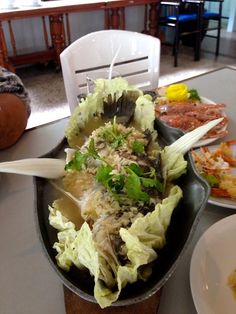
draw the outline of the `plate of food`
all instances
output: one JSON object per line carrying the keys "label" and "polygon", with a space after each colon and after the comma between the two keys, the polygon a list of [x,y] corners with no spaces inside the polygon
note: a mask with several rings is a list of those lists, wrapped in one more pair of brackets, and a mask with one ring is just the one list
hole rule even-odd
{"label": "plate of food", "polygon": [[201,148],[193,151],[192,154],[195,164],[199,172],[208,182],[211,187],[211,194],[208,201],[210,203],[218,206],[236,209],[236,140],[232,140],[223,142],[219,145],[214,145],[206,147]]}
{"label": "plate of food", "polygon": [[196,143],[195,147],[207,145],[227,135],[227,129],[228,119],[225,112],[225,104],[217,104],[213,101],[205,97],[199,96],[198,91],[194,89],[188,89],[187,84],[173,84],[169,86],[158,89],[158,96],[155,101],[156,105],[156,117],[165,123],[173,127],[178,128],[185,132],[188,132],[208,122],[217,118],[224,117],[223,121],[218,125],[207,133],[203,138]]}
{"label": "plate of food", "polygon": [[190,269],[190,285],[193,298],[196,309],[199,314],[220,314],[224,313],[231,314],[235,314],[236,308],[236,252],[235,248],[236,228],[236,215],[231,215],[213,224],[210,228],[206,230],[197,243],[194,249],[191,260]]}
{"label": "plate of food", "polygon": [[196,171],[189,153],[184,155],[170,148],[172,143],[184,134],[180,131],[155,120],[155,107],[151,95],[144,95],[141,91],[130,88],[120,77],[98,86],[94,93],[81,100],[72,115],[65,131],[65,139],[44,157],[66,159],[65,173],[62,179],[53,181],[35,177],[36,210],[35,211],[36,223],[43,248],[53,268],[66,286],[81,297],[91,302],[96,302],[103,308],[115,305],[124,306],[145,300],[161,288],[172,274],[188,245],[209,197],[209,186]]}

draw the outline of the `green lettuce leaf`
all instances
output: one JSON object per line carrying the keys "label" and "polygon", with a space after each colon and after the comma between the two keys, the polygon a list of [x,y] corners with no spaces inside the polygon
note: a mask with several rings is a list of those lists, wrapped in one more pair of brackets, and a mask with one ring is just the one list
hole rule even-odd
{"label": "green lettuce leaf", "polygon": [[49,222],[51,226],[60,231],[67,229],[74,229],[75,227],[74,223],[70,222],[67,218],[63,216],[61,212],[57,207],[57,201],[54,201],[52,205],[53,206],[49,206]]}
{"label": "green lettuce leaf", "polygon": [[[170,223],[172,213],[174,209],[177,205],[179,201],[182,197],[182,190],[176,184],[170,191],[169,196],[162,200],[162,202],[157,204],[154,211],[148,214],[143,217],[137,218],[131,226],[127,231],[138,239],[142,243],[147,246],[155,249],[159,249],[163,247],[166,243],[165,236],[166,231]],[[123,229],[120,230],[123,232]],[[132,252],[132,245],[131,250]]]}
{"label": "green lettuce leaf", "polygon": [[74,148],[78,146],[80,135],[81,129],[83,129],[88,122],[90,120],[95,116],[100,116],[103,111],[103,101],[102,96],[95,93],[96,94],[89,95],[84,99],[82,99],[78,106],[75,108],[70,118],[67,126],[65,130],[65,135],[68,141],[70,147]]}
{"label": "green lettuce leaf", "polygon": [[74,148],[80,144],[81,144],[79,140],[81,131],[91,119],[95,116],[100,117],[104,110],[104,101],[106,101],[109,94],[114,98],[114,94],[117,99],[122,95],[123,91],[127,91],[131,92],[130,97],[132,97],[132,92],[134,99],[137,99],[138,95],[142,95],[144,93],[142,91],[128,84],[128,81],[123,78],[119,77],[111,80],[97,79],[95,83],[95,91],[93,94],[86,96],[86,98],[82,100],[74,110],[70,118],[67,126],[65,131],[65,135],[68,141],[70,147]]}
{"label": "green lettuce leaf", "polygon": [[[93,239],[93,234],[88,224],[84,222],[80,230],[76,231],[73,224],[68,224],[68,220],[63,216],[58,214],[56,209],[50,208],[50,223],[61,230],[58,234],[58,242],[54,243],[54,247],[58,253],[56,258],[59,266],[68,272],[73,263],[79,268],[86,267],[94,277],[95,286],[94,287],[94,295],[101,308],[107,307],[117,300],[122,289],[129,283],[133,283],[140,279],[146,280],[151,273],[149,264],[157,258],[157,254],[156,249],[160,249],[164,246],[166,241],[165,236],[166,231],[170,223],[172,213],[182,196],[182,191],[177,185],[171,189],[169,196],[160,203],[157,204],[154,211],[142,217],[136,219],[129,229],[120,228],[120,235],[126,246],[128,261],[124,266],[118,265],[117,271],[114,275],[117,283],[117,289],[109,289],[100,278],[104,278],[109,273],[106,262],[97,249],[96,243]],[[147,271],[139,268],[144,265],[147,265]]]}
{"label": "green lettuce leaf", "polygon": [[107,79],[97,79],[95,82],[95,94],[97,94],[102,95],[105,100],[107,100],[107,97],[109,94],[112,95],[112,99],[116,94],[116,99],[117,99],[122,95],[123,91],[134,91],[141,95],[143,94],[142,91],[135,87],[136,86],[129,85],[128,81],[124,78],[120,77],[116,77],[111,80]]}
{"label": "green lettuce leaf", "polygon": [[154,131],[155,111],[155,105],[150,95],[146,94],[141,96],[136,100],[136,104],[134,116],[134,120],[140,127],[142,131],[148,130],[153,131]]}
{"label": "green lettuce leaf", "polygon": [[95,276],[94,277],[95,283],[98,279],[100,268],[99,255],[96,249],[95,242],[94,244],[92,232],[87,222],[84,222],[84,223],[81,228],[77,233],[77,237],[75,239],[73,243],[73,262],[79,261],[80,265],[81,264],[89,270],[91,275]]}
{"label": "green lettuce leaf", "polygon": [[165,179],[165,180],[170,181],[176,180],[178,178],[185,173],[186,173],[187,165],[187,161],[184,159],[183,154],[174,152],[172,148],[170,146],[166,146],[161,152],[162,163],[163,171],[163,175]]}
{"label": "green lettuce leaf", "polygon": [[[151,274],[150,269],[148,264],[157,258],[157,254],[155,250],[163,247],[166,242],[165,234],[170,222],[172,213],[182,196],[182,191],[177,185],[171,189],[169,196],[162,201],[162,203],[157,204],[155,209],[152,213],[148,213],[146,216],[136,219],[129,229],[120,228],[120,233],[122,240],[125,242],[127,250],[127,254],[129,261],[126,265],[117,267],[117,286],[118,290],[114,292],[105,287],[99,281],[95,287],[95,297],[99,304],[103,308],[109,306],[117,300],[122,289],[129,283],[133,283],[140,279],[145,280]],[[145,277],[145,272],[139,268],[146,264],[148,268]]]}

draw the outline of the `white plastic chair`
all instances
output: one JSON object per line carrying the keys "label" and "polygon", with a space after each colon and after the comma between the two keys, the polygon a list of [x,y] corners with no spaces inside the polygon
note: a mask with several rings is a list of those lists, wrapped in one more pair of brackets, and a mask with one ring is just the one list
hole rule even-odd
{"label": "white plastic chair", "polygon": [[60,56],[62,70],[66,94],[71,113],[78,103],[77,96],[83,93],[87,93],[86,77],[89,76],[89,72],[94,71],[109,69],[111,63],[117,51],[119,52],[116,58],[113,70],[117,72],[123,77],[127,78],[129,84],[134,85],[143,90],[150,90],[158,87],[160,60],[160,40],[154,37],[144,34],[130,31],[120,30],[104,30],[91,33],[80,38],[74,42],[63,51]]}

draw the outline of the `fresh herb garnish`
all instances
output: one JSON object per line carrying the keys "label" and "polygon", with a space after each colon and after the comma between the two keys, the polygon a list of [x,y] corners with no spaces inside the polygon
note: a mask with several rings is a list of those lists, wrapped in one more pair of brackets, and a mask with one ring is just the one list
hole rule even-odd
{"label": "fresh herb garnish", "polygon": [[65,165],[65,170],[76,170],[80,171],[84,168],[82,167],[86,167],[87,161],[87,160],[89,156],[88,154],[84,154],[79,151],[76,151],[74,158]]}
{"label": "fresh herb garnish", "polygon": [[101,159],[101,158],[96,150],[95,145],[95,143],[93,137],[90,141],[88,146],[86,147],[88,155],[94,158],[95,159]]}
{"label": "fresh herb garnish", "polygon": [[208,182],[211,187],[218,187],[219,183],[218,179],[213,175],[209,174],[201,173],[203,174],[201,174],[204,179]]}
{"label": "fresh herb garnish", "polygon": [[142,186],[141,181],[138,175],[129,168],[127,167],[126,169],[129,175],[127,177],[125,181],[125,187],[128,197],[136,201],[141,201],[148,202],[150,198],[148,194],[147,193],[142,191]]}
{"label": "fresh herb garnish", "polygon": [[109,127],[103,128],[100,134],[100,135],[106,142],[110,144],[110,145],[113,149],[117,149],[122,146],[125,141],[131,132],[123,133],[122,132],[118,130],[116,122],[116,121],[115,117],[112,126],[113,127]]}
{"label": "fresh herb garnish", "polygon": [[148,188],[153,188],[157,189],[162,192],[163,190],[163,186],[161,182],[157,179],[155,169],[151,167],[148,172],[144,172],[143,168],[138,165],[139,164],[133,163],[122,168],[121,172],[113,171],[114,169],[102,158],[101,158],[96,150],[95,145],[94,139],[91,139],[87,147],[85,154],[78,150],[75,154],[74,157],[70,162],[65,165],[65,170],[75,170],[79,171],[86,167],[89,158],[100,160],[101,164],[97,168],[96,174],[95,178],[98,183],[100,183],[117,199],[124,197],[127,197],[135,201],[141,201],[145,203],[150,200],[150,195],[144,190]]}
{"label": "fresh herb garnish", "polygon": [[132,151],[137,154],[145,153],[144,152],[144,144],[141,142],[137,140],[135,140],[132,145]]}
{"label": "fresh herb garnish", "polygon": [[131,163],[133,164],[130,164],[128,168],[133,171],[133,172],[139,176],[142,176],[143,175],[143,171],[141,167],[135,163]]}
{"label": "fresh herb garnish", "polygon": [[188,91],[190,95],[189,98],[189,99],[194,100],[199,100],[200,102],[201,99],[196,89],[192,89]]}
{"label": "fresh herb garnish", "polygon": [[109,165],[105,165],[101,164],[97,169],[97,172],[95,177],[97,181],[98,182],[104,185],[107,189],[107,190],[111,192],[116,199],[119,198],[119,195],[122,191],[124,187],[125,181],[125,176],[119,173],[112,173],[113,168]]}
{"label": "fresh herb garnish", "polygon": [[108,183],[109,189],[109,191],[115,195],[119,198],[120,193],[122,193],[125,183],[125,175],[121,174],[113,174],[112,178],[111,178]]}
{"label": "fresh herb garnish", "polygon": [[143,169],[139,165],[133,163],[123,168],[121,173],[114,172],[110,165],[100,165],[97,170],[96,179],[97,181],[105,186],[107,190],[111,192],[116,199],[120,199],[125,196],[132,200],[137,201],[148,202],[150,198],[149,194],[144,190],[147,188],[153,188],[157,189],[162,192],[163,190],[163,186],[161,182],[156,178],[155,170],[150,169],[150,172],[144,173]]}
{"label": "fresh herb garnish", "polygon": [[112,177],[112,175],[110,174],[113,169],[112,168],[110,165],[105,165],[101,164],[97,169],[96,175],[95,177],[97,181],[97,182],[101,183],[105,186],[107,187],[108,186],[108,182]]}
{"label": "fresh herb garnish", "polygon": [[89,157],[100,160],[103,160],[99,155],[97,151],[96,151],[94,139],[92,138],[89,143],[89,144],[86,148],[87,152],[85,153],[80,152],[82,151],[76,151],[73,159],[66,164],[65,166],[65,170],[74,170],[81,171],[82,169],[87,167],[87,161]]}

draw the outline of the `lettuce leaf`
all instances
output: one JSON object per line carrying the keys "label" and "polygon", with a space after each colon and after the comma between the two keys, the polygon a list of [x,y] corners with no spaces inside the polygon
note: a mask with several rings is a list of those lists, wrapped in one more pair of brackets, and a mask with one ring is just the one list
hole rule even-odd
{"label": "lettuce leaf", "polygon": [[51,226],[60,231],[67,229],[74,229],[75,227],[74,223],[70,222],[67,218],[63,216],[57,205],[58,201],[57,200],[53,202],[52,206],[49,206],[49,222]]}
{"label": "lettuce leaf", "polygon": [[69,271],[71,266],[74,264],[79,268],[83,267],[84,266],[79,263],[79,261],[74,261],[73,256],[73,242],[76,238],[77,234],[76,230],[71,228],[72,229],[68,229],[58,232],[57,237],[58,235],[58,242],[54,243],[53,247],[57,252],[56,258],[58,266],[64,270]]}
{"label": "lettuce leaf", "polygon": [[166,181],[171,181],[175,180],[185,173],[186,173],[187,165],[187,161],[184,159],[183,154],[174,152],[172,148],[170,146],[166,146],[161,152],[162,165],[163,171],[163,175]]}
{"label": "lettuce leaf", "polygon": [[[177,185],[171,189],[169,196],[162,201],[162,203],[157,204],[154,211],[143,217],[136,219],[129,229],[120,228],[120,234],[122,239],[125,243],[127,250],[127,256],[129,261],[126,265],[117,267],[117,286],[118,290],[114,292],[101,285],[101,283],[95,284],[95,297],[99,304],[103,308],[109,306],[117,300],[122,289],[129,283],[133,283],[140,279],[146,280],[151,273],[148,264],[155,260],[157,257],[157,253],[155,250],[163,247],[166,242],[165,234],[170,222],[172,213],[182,196],[182,191]],[[145,277],[145,272],[139,268],[144,265],[147,265],[148,269]]]}
{"label": "lettuce leaf", "polygon": [[144,93],[143,92],[135,87],[136,86],[129,85],[128,81],[124,78],[120,77],[116,77],[111,80],[105,79],[97,79],[95,82],[95,94],[98,93],[96,94],[102,95],[102,96],[106,101],[108,94],[112,95],[112,99],[116,94],[116,99],[117,99],[121,96],[124,91],[134,91],[139,92],[137,93],[141,95]]}
{"label": "lettuce leaf", "polygon": [[73,262],[79,261],[80,264],[87,268],[94,277],[95,283],[98,279],[100,266],[99,257],[99,255],[96,249],[96,246],[93,240],[93,236],[89,226],[85,221],[81,228],[77,233],[77,237],[75,239],[73,243]]}
{"label": "lettuce leaf", "polygon": [[[94,287],[94,295],[101,308],[107,307],[117,300],[122,289],[129,283],[135,282],[139,279],[146,280],[151,273],[148,265],[158,257],[156,250],[162,248],[166,242],[165,234],[170,222],[172,213],[182,196],[182,191],[178,186],[174,186],[171,190],[169,196],[160,203],[157,204],[154,211],[142,217],[137,218],[133,223],[129,229],[121,228],[120,235],[125,244],[127,251],[128,262],[124,266],[118,265],[116,273],[113,274],[116,281],[116,289],[107,287],[102,279],[110,271],[106,269],[107,264],[103,257],[100,253],[97,245],[93,238],[93,234],[88,224],[84,222],[80,230],[76,231],[73,224],[69,224],[66,218],[58,214],[55,209],[50,208],[50,223],[61,230],[58,234],[58,242],[54,243],[54,247],[57,251],[57,262],[60,267],[68,271],[73,263],[79,268],[86,267],[94,277],[95,286]],[[147,264],[148,268],[146,272],[139,267]]]}
{"label": "lettuce leaf", "polygon": [[70,118],[67,126],[65,130],[65,135],[71,148],[75,148],[78,144],[79,140],[80,132],[91,119],[92,117],[96,116],[100,116],[103,111],[103,101],[102,96],[95,93],[96,94],[89,95],[84,99],[82,99],[78,106],[75,108]]}
{"label": "lettuce leaf", "polygon": [[136,101],[136,105],[134,117],[134,121],[139,124],[142,131],[148,130],[153,131],[154,131],[155,111],[155,106],[151,96],[147,94],[139,97]]}
{"label": "lettuce leaf", "polygon": [[[176,185],[171,188],[169,196],[162,200],[162,202],[157,204],[154,211],[145,215],[144,217],[137,218],[131,226],[127,231],[138,239],[142,243],[147,246],[155,249],[159,249],[163,247],[166,243],[165,234],[168,227],[170,223],[172,213],[174,209],[177,205],[179,201],[183,196],[181,188]],[[120,230],[122,239],[126,242],[122,237],[123,229]],[[132,253],[132,245],[130,249]],[[129,256],[129,252],[127,255]]]}
{"label": "lettuce leaf", "polygon": [[81,101],[72,113],[65,131],[65,135],[71,148],[78,146],[80,133],[81,131],[91,119],[95,116],[100,117],[104,110],[104,101],[106,101],[109,94],[114,98],[114,94],[117,99],[122,95],[123,91],[127,91],[134,92],[135,99],[140,95],[144,94],[140,90],[134,87],[129,85],[127,80],[123,78],[119,77],[111,80],[97,79],[95,83],[95,92],[83,99]]}

